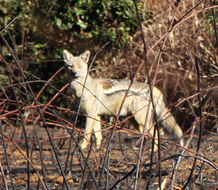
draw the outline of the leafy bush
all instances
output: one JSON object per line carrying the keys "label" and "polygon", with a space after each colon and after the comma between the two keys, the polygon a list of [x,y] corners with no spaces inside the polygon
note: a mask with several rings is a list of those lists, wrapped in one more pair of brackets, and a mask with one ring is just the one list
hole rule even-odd
{"label": "leafy bush", "polygon": [[[30,73],[29,81],[33,75],[41,78],[39,79],[47,80],[64,64],[56,61],[62,59],[62,50],[65,48],[74,48],[74,51],[83,51],[86,47],[87,43],[94,45],[101,45],[106,42],[110,42],[110,46],[118,48],[120,43],[127,45],[130,41],[138,26],[136,20],[134,4],[132,0],[95,0],[97,1],[86,0],[72,1],[74,0],[64,1],[60,0],[54,1],[47,0],[23,1],[12,0],[8,1],[0,0],[0,23],[3,28],[3,35],[9,44],[10,48],[3,44],[3,54],[6,60],[10,63],[14,62],[9,49],[13,49],[21,62],[22,68]],[[5,84],[8,75],[4,74],[5,67],[0,65],[1,69],[0,77]],[[48,87],[45,95],[50,97],[54,94],[54,90]],[[36,83],[33,88],[38,92],[43,84]],[[57,80],[54,84],[58,89],[62,86],[61,80]],[[141,8],[140,14],[142,18],[144,14]],[[42,97],[46,101],[47,97]],[[141,7],[140,2],[137,6]]]}
{"label": "leafy bush", "polygon": [[[83,39],[90,39],[100,44],[110,41],[113,46],[119,46],[120,40],[127,45],[130,41],[131,37],[135,32],[138,27],[135,14],[135,8],[132,0],[122,0],[118,1],[114,0],[98,0],[94,1],[88,0],[72,1],[60,1],[62,0],[54,1],[47,0],[27,1],[21,1],[11,0],[6,3],[0,10],[5,17],[0,20],[1,24],[7,23],[18,16],[19,21],[14,22],[11,27],[16,25],[16,29],[20,28],[33,32],[43,35],[39,30],[42,26],[46,30],[53,32],[55,29],[59,32],[70,32],[72,41],[78,38]],[[19,30],[17,36],[21,36],[22,30]],[[142,19],[144,14],[141,8],[141,14]],[[42,39],[48,36],[41,36]],[[7,11],[4,7],[7,6]],[[119,32],[119,39],[117,36]],[[140,3],[137,4],[141,7]]]}
{"label": "leafy bush", "polygon": [[[62,1],[58,1],[48,16],[49,21],[55,26],[62,30],[69,30],[72,32],[72,36],[79,36],[83,39],[91,39],[99,42],[100,43],[108,41],[112,42],[114,45],[118,45],[117,40],[117,31],[119,31],[121,35],[120,37],[123,42],[127,43],[130,39],[131,35],[133,35],[137,28],[135,17],[135,10],[134,5],[132,0],[122,0],[118,1],[114,0],[98,0],[94,1],[88,0],[82,0],[78,1],[67,1],[69,2]],[[47,10],[40,7],[35,11],[41,14],[40,10]],[[47,12],[42,13],[46,16]]]}

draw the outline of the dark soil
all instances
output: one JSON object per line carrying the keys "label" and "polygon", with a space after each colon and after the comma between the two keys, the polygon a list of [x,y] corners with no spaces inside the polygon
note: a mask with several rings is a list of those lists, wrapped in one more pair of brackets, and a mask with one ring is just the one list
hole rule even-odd
{"label": "dark soil", "polygon": [[[27,162],[23,154],[26,155],[25,140],[17,140],[20,135],[24,139],[21,126],[14,133],[13,144],[8,139],[4,138],[6,145],[6,151],[3,147],[3,139],[1,139],[0,157],[1,159],[1,171],[5,176],[5,182],[10,189],[12,189],[11,177],[14,184],[17,189],[27,189],[28,179],[29,174],[30,189],[43,189],[42,183],[39,180],[36,170],[46,185],[47,189],[62,189],[65,184],[63,181],[63,175],[57,160],[58,159],[67,179],[68,189],[75,189],[147,189],[158,189],[160,180],[164,184],[162,189],[170,189],[172,184],[172,179],[174,174],[175,180],[173,189],[181,189],[187,181],[192,170],[197,147],[198,135],[194,135],[188,148],[184,150],[171,140],[162,136],[160,156],[161,163],[158,166],[158,152],[153,154],[153,164],[151,169],[151,139],[148,139],[143,145],[140,152],[140,135],[133,131],[125,129],[116,129],[110,144],[109,143],[112,130],[103,131],[104,139],[100,150],[95,150],[95,140],[93,137],[93,144],[90,149],[83,152],[79,151],[74,140],[71,142],[71,146],[67,168],[65,168],[69,147],[69,135],[63,129],[51,128],[49,129],[55,149],[53,150],[47,134],[44,128],[37,129],[38,136],[40,139],[41,148],[38,146],[33,128],[30,126],[26,127],[29,138],[28,142],[29,148],[29,158],[33,166],[27,169]],[[200,149],[195,167],[187,189],[218,189],[218,175],[217,171],[218,161],[218,134],[214,133],[209,133],[204,135],[201,139]],[[174,167],[179,154],[183,155],[182,159],[176,171]],[[10,136],[11,131],[8,126],[4,131],[4,134]],[[77,142],[78,136],[78,131],[74,131],[74,137]],[[8,165],[10,168],[11,176],[7,168],[6,155],[8,159]],[[0,189],[5,189],[4,183],[1,183]],[[186,135],[186,140],[191,136]],[[3,181],[2,174],[0,179]]]}

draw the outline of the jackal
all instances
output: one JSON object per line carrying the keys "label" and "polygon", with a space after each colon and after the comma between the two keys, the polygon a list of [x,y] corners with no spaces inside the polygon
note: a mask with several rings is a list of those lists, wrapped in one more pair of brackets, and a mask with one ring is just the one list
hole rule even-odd
{"label": "jackal", "polygon": [[[70,86],[75,90],[76,96],[80,98],[81,107],[87,115],[86,121],[85,134],[81,146],[82,150],[88,147],[92,133],[94,132],[96,139],[96,144],[97,148],[100,148],[102,140],[101,125],[101,115],[118,116],[130,116],[133,126],[143,134],[149,134],[153,135],[154,129],[154,121],[153,116],[155,111],[158,121],[164,130],[174,137],[178,138],[182,147],[184,145],[183,132],[168,109],[165,104],[163,95],[159,89],[155,87],[152,88],[154,107],[151,103],[150,90],[148,84],[134,81],[132,84],[130,80],[97,79],[94,79],[89,75],[88,64],[90,52],[86,51],[82,54],[78,56],[74,56],[66,50],[64,50],[63,55],[66,67],[73,79]],[[155,137],[157,144],[157,136]]]}

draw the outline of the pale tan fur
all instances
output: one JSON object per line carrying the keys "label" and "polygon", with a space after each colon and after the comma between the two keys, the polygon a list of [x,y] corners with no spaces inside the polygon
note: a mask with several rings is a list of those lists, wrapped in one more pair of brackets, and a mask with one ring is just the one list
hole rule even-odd
{"label": "pale tan fur", "polygon": [[[102,137],[100,120],[101,115],[115,115],[126,116],[133,115],[134,119],[133,125],[143,134],[149,134],[153,135],[154,128],[153,115],[155,110],[157,118],[164,130],[168,131],[169,134],[179,139],[181,147],[184,145],[183,138],[183,132],[166,106],[164,102],[163,95],[159,89],[155,87],[153,89],[153,97],[155,108],[154,110],[151,103],[150,92],[148,85],[143,83],[133,82],[130,88],[130,81],[126,80],[99,79],[95,79],[90,76],[88,72],[88,63],[90,52],[87,51],[79,56],[74,56],[65,49],[63,53],[64,60],[68,69],[75,78],[71,83],[71,87],[75,90],[77,97],[81,98],[81,106],[88,116],[86,120],[85,135],[80,148],[84,149],[88,146],[92,133],[95,132],[97,148],[101,146]],[[128,93],[126,93],[128,89]]]}

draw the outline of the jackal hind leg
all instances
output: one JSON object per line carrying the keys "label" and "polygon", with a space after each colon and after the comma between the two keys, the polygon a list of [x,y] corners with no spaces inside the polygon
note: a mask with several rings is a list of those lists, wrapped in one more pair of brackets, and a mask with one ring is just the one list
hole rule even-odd
{"label": "jackal hind leg", "polygon": [[136,118],[132,117],[129,119],[129,122],[135,129],[141,133],[140,127],[138,123],[135,119]]}
{"label": "jackal hind leg", "polygon": [[[153,138],[154,132],[154,122],[152,116],[152,111],[151,111],[146,114],[148,114],[147,116],[143,114],[138,113],[134,115],[135,119],[139,125],[139,127],[138,127],[141,134],[148,135],[152,136]],[[154,146],[154,151],[157,151],[158,149],[158,136],[156,131],[155,135]]]}
{"label": "jackal hind leg", "polygon": [[154,136],[154,127],[153,123],[152,122],[149,129],[145,129],[145,132],[144,130],[144,126],[142,125],[141,124],[139,128],[140,130],[141,135],[142,134],[151,136],[152,138],[154,137],[154,149],[155,153],[158,149],[158,137],[157,132],[156,130],[155,137]]}
{"label": "jackal hind leg", "polygon": [[[157,132],[158,134],[157,130],[155,131],[154,124],[153,124],[151,128],[149,130],[148,135],[149,133],[152,137],[153,139],[154,136],[154,149],[155,153],[158,149],[158,136]],[[155,133],[155,137],[154,135],[154,131]]]}

